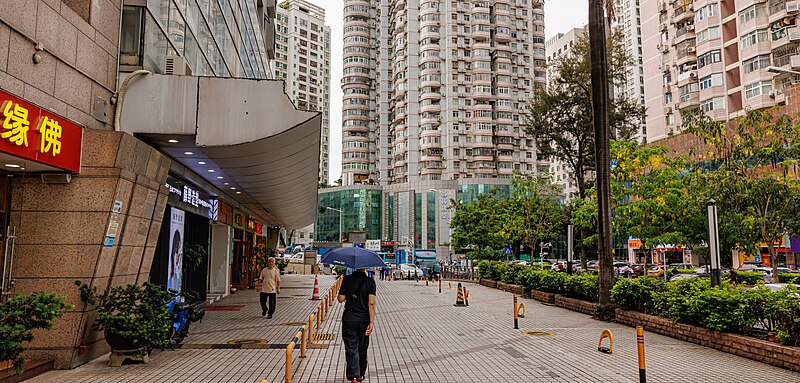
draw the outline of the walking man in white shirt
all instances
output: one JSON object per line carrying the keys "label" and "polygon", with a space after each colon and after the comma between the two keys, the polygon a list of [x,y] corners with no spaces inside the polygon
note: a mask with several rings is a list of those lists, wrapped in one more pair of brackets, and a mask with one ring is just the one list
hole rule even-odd
{"label": "walking man in white shirt", "polygon": [[275,311],[276,305],[276,298],[280,291],[280,271],[275,266],[275,258],[269,258],[267,267],[262,270],[259,277],[258,282],[260,293],[260,300],[262,311],[262,316],[267,315],[267,319],[271,319]]}

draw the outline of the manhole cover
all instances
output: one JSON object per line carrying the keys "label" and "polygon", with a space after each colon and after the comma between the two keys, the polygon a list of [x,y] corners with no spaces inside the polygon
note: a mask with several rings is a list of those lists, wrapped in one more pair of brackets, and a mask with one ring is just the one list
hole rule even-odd
{"label": "manhole cover", "polygon": [[236,345],[243,345],[248,344],[246,345],[257,344],[268,344],[267,340],[263,339],[238,339],[234,340],[231,340],[227,342],[227,344]]}
{"label": "manhole cover", "polygon": [[334,339],[334,334],[324,334],[318,333],[312,335],[312,340],[317,341],[330,341]]}
{"label": "manhole cover", "polygon": [[522,331],[521,333],[528,336],[553,336],[556,334],[549,332],[537,330],[529,330],[527,331]]}
{"label": "manhole cover", "polygon": [[282,326],[301,326],[306,324],[306,322],[284,322],[286,323],[281,323]]}

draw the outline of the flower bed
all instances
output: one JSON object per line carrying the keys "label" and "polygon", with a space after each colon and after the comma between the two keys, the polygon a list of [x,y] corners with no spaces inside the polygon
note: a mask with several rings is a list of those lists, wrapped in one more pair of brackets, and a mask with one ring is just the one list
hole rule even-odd
{"label": "flower bed", "polygon": [[734,334],[718,332],[695,326],[673,322],[668,319],[633,311],[616,309],[616,321],[630,326],[641,326],[646,330],[689,342],[712,348],[775,366],[781,367],[800,372],[800,348],[785,346],[751,337]]}
{"label": "flower bed", "polygon": [[544,303],[549,304],[555,304],[555,294],[537,290],[530,290],[530,294],[531,298]]}
{"label": "flower bed", "polygon": [[554,298],[555,305],[564,308],[574,311],[580,312],[589,315],[594,315],[596,311],[597,303],[567,297],[563,295],[556,294]]}

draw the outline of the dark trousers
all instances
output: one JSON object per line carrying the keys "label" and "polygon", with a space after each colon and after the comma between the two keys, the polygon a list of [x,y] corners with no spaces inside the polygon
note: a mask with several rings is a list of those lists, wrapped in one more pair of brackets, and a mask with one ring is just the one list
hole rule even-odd
{"label": "dark trousers", "polygon": [[268,311],[268,315],[272,316],[275,311],[276,303],[276,293],[268,293],[260,292],[260,300],[261,306],[263,311]]}
{"label": "dark trousers", "polygon": [[346,364],[346,378],[349,380],[366,375],[367,365],[367,352],[369,344],[369,337],[365,335],[369,322],[346,321],[342,321],[342,336],[345,348]]}

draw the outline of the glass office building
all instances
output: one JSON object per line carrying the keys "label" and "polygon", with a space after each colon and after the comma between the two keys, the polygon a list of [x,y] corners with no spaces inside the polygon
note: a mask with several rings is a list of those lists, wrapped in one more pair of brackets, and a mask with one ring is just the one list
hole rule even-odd
{"label": "glass office building", "polygon": [[264,0],[146,0],[146,6],[141,6],[142,1],[124,1],[120,45],[120,72],[127,72],[142,68],[160,74],[181,74],[203,76],[261,79],[272,78],[268,60],[274,57],[274,20],[265,11]]}
{"label": "glass office building", "polygon": [[340,212],[326,208],[342,210],[342,233],[364,232],[367,239],[381,239],[382,228],[383,192],[379,186],[368,188],[354,186],[331,189],[323,189],[319,191],[318,200],[318,212],[314,232],[316,241],[338,242],[338,237],[340,230]]}

